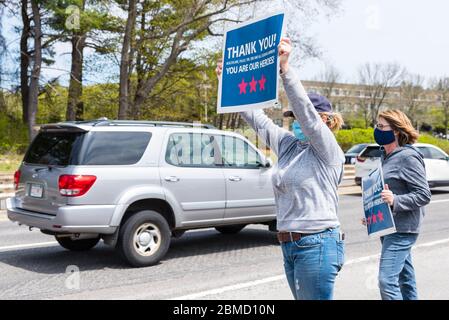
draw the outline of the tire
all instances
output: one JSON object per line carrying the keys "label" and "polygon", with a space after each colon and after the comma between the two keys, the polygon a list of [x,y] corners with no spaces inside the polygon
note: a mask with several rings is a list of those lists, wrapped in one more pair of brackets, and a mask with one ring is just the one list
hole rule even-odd
{"label": "tire", "polygon": [[118,239],[117,248],[122,257],[133,267],[144,267],[157,264],[165,255],[168,250],[170,244],[171,236],[170,228],[166,220],[162,215],[155,211],[149,210],[145,210],[137,213],[132,216],[121,226]]}
{"label": "tire", "polygon": [[215,227],[215,229],[219,232],[223,234],[236,234],[246,227],[246,224],[241,224],[243,225],[235,225],[225,226]]}
{"label": "tire", "polygon": [[64,248],[71,251],[86,251],[91,249],[97,245],[100,239],[99,237],[90,239],[73,240],[69,237],[55,237],[58,243]]}
{"label": "tire", "polygon": [[274,220],[268,223],[268,228],[270,232],[278,233],[276,232],[278,232],[277,227],[277,220]]}

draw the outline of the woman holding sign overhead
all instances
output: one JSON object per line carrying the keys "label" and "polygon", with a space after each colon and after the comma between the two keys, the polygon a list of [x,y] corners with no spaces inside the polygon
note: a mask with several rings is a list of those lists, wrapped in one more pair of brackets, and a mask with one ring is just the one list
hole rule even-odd
{"label": "woman holding sign overhead", "polygon": [[422,220],[424,216],[424,206],[430,202],[431,194],[427,180],[423,156],[420,151],[412,146],[418,138],[418,134],[405,114],[398,110],[389,110],[379,114],[374,136],[377,143],[383,147],[384,152],[381,158],[385,184],[385,189],[382,193],[382,199],[391,206],[396,228],[396,233],[381,237],[382,247],[379,275],[379,286],[382,299],[387,300],[414,300],[418,299],[415,276],[411,255],[411,249],[418,237]]}
{"label": "woman holding sign overhead", "polygon": [[[302,141],[288,131],[277,126],[261,110],[242,112],[242,116],[277,155],[279,161],[273,170],[272,180],[276,204],[278,237],[282,247],[286,277],[295,299],[308,300],[332,299],[335,278],[343,265],[344,255],[344,245],[337,214],[338,200],[337,187],[342,178],[345,159],[343,152],[339,146],[333,133],[342,127],[343,121],[340,115],[333,112],[331,105],[325,97],[317,95],[308,96],[294,70],[289,67],[288,61],[292,48],[290,40],[283,38],[279,46],[279,55],[282,80],[292,108],[292,112],[307,139]],[[216,70],[219,76],[223,70],[220,63]]]}

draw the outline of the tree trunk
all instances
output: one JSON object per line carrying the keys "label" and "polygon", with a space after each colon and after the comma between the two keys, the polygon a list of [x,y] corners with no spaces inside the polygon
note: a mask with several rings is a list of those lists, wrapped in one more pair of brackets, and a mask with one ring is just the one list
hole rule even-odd
{"label": "tree trunk", "polygon": [[127,118],[129,107],[129,84],[128,80],[130,76],[129,70],[130,62],[130,50],[133,31],[135,27],[136,16],[137,12],[136,5],[137,0],[129,0],[128,13],[128,18],[125,30],[122,49],[121,53],[120,72],[119,104],[118,118],[122,120]]}
{"label": "tree trunk", "polygon": [[[134,54],[137,53],[136,58],[136,71],[137,75],[136,92],[141,88],[144,82],[145,72],[143,68],[142,48],[143,48],[142,44],[143,40],[142,39],[145,32],[146,26],[145,11],[142,9],[140,25],[141,38],[138,44],[131,40],[131,47],[130,49],[131,53],[131,57],[134,57]],[[130,103],[131,111],[132,119],[136,120],[140,120],[141,111],[135,103]],[[129,73],[130,75],[132,72],[132,64],[130,64]],[[130,88],[130,83],[129,86]]]}
{"label": "tree trunk", "polygon": [[82,99],[82,82],[83,60],[83,52],[85,45],[86,39],[86,35],[82,34],[74,34],[71,40],[72,44],[72,58],[71,67],[70,82],[68,92],[68,101],[67,106],[66,117],[68,121],[80,120],[84,120],[84,107]]}
{"label": "tree trunk", "polygon": [[[2,89],[0,89],[0,112],[4,114],[6,114],[7,111],[5,99],[4,100],[4,95]],[[0,82],[1,84],[1,80],[0,78]]]}
{"label": "tree trunk", "polygon": [[445,107],[445,118],[444,122],[445,126],[445,136],[447,140],[448,134],[449,117],[449,103],[446,102]]}
{"label": "tree trunk", "polygon": [[42,46],[41,42],[42,38],[41,23],[40,10],[38,4],[38,0],[31,0],[31,4],[34,24],[33,28],[34,40],[34,51],[31,75],[29,91],[28,118],[28,129],[30,142],[34,138],[35,134],[36,114],[37,114],[38,106],[39,81],[41,69],[42,59]]}
{"label": "tree trunk", "polygon": [[28,114],[29,92],[29,77],[28,72],[30,61],[28,46],[28,39],[30,36],[30,20],[28,16],[28,0],[21,0],[21,9],[22,21],[23,25],[20,42],[20,75],[22,107],[22,120],[24,124],[28,124]]}
{"label": "tree trunk", "polygon": [[218,127],[221,131],[223,128],[224,114],[220,114],[219,116],[219,120]]}
{"label": "tree trunk", "polygon": [[234,130],[235,130],[236,126],[236,122],[238,114],[239,113],[233,113],[231,119],[232,119],[231,122],[231,129]]}

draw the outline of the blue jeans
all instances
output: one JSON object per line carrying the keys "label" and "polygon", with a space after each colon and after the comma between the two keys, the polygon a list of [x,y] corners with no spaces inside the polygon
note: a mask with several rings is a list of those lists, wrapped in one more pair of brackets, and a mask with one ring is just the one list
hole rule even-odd
{"label": "blue jeans", "polygon": [[340,230],[338,229],[329,229],[323,232],[304,237],[298,241],[282,243],[282,249],[284,260],[284,266],[287,279],[295,300],[332,300],[335,279],[344,264],[344,241],[340,239]]}
{"label": "blue jeans", "polygon": [[417,300],[418,298],[414,269],[412,262],[411,251],[412,246],[416,243],[419,234],[403,233],[395,233],[381,237],[382,247],[382,252],[380,261],[379,276],[379,283],[380,293],[383,300]]}

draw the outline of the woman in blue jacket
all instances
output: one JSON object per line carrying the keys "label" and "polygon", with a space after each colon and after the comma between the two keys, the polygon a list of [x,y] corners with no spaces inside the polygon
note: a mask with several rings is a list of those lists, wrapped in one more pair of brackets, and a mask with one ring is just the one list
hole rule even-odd
{"label": "woman in blue jacket", "polygon": [[382,299],[387,300],[414,300],[418,299],[414,269],[412,262],[411,249],[417,240],[424,215],[424,206],[430,202],[431,194],[427,180],[423,156],[420,151],[412,146],[418,138],[418,134],[405,114],[398,110],[389,110],[379,114],[374,136],[377,143],[383,147],[384,153],[381,159],[385,183],[385,189],[382,193],[382,199],[391,206],[397,232],[381,238],[382,246],[379,274],[379,286]]}

